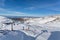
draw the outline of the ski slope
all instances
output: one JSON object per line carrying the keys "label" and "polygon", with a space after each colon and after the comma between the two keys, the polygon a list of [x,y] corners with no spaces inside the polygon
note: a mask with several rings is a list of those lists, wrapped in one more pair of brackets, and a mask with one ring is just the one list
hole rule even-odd
{"label": "ski slope", "polygon": [[[3,36],[0,38],[1,40],[26,40],[26,39],[22,38],[20,39],[20,36],[19,35],[21,35],[21,37],[22,37],[22,35],[26,35],[26,36],[29,36],[29,40],[48,40],[49,37],[50,37],[50,35],[52,34],[52,32],[55,32],[55,31],[60,31],[60,16],[59,15],[57,16],[55,15],[55,16],[40,17],[40,18],[23,18],[25,20],[24,23],[21,23],[21,21],[16,21],[15,19],[14,24],[13,24],[13,30],[15,30],[15,32],[14,31],[11,31],[11,24],[7,25],[3,23],[10,23],[10,22],[13,22],[13,20],[3,16],[0,16],[0,30],[8,30],[8,31],[3,31],[6,32],[6,35],[3,35],[3,33],[0,33],[0,36]],[[21,33],[20,32],[22,32],[23,34],[21,35]],[[17,32],[16,30],[18,30]],[[13,36],[14,38],[12,38]],[[31,39],[30,37],[32,37]],[[15,37],[15,36],[17,36]],[[25,19],[26,19],[26,20]],[[10,30],[10,31],[9,30]],[[11,37],[11,38],[10,37]],[[7,39],[6,39],[7,38]],[[27,40],[28,40],[28,39]]]}

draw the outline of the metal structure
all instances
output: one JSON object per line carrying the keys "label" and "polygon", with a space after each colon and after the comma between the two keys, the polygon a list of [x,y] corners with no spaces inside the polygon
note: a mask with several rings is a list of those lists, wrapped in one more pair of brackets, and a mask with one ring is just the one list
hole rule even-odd
{"label": "metal structure", "polygon": [[2,24],[10,25],[11,23],[11,31],[13,31],[13,22],[5,22]]}

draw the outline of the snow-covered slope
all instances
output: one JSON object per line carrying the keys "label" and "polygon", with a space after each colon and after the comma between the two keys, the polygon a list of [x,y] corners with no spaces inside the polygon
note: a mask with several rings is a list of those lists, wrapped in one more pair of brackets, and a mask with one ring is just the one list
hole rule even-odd
{"label": "snow-covered slope", "polygon": [[[0,16],[0,30],[2,30],[4,29],[5,24],[5,23],[9,23],[14,22],[12,20],[6,17],[2,16]],[[3,29],[2,29],[2,28],[3,28]]]}
{"label": "snow-covered slope", "polygon": [[[47,16],[47,17],[41,17],[41,18],[29,18],[29,20],[25,21],[25,24],[29,25],[31,27],[34,29],[34,31],[36,34],[35,35],[37,36],[38,34],[41,34],[42,32],[41,30],[47,30],[48,32],[47,35],[44,33],[44,35],[42,34],[41,36],[38,36],[36,40],[38,39],[38,40],[47,40],[49,38],[49,35],[51,35],[51,32],[54,32],[54,31],[60,31],[60,15],[57,15],[57,16]],[[46,36],[44,37],[45,34]],[[42,35],[44,36],[42,37]],[[28,32],[27,32],[28,33]],[[34,35],[34,34],[33,34]],[[46,38],[45,37],[46,37]],[[40,39],[41,38],[41,39]]]}
{"label": "snow-covered slope", "polygon": [[28,18],[30,19],[24,22],[27,24],[36,25],[47,24],[55,24],[53,25],[58,24],[60,24],[60,16],[58,15],[56,16],[50,16],[38,18]]}
{"label": "snow-covered slope", "polygon": [[1,24],[3,22],[12,22],[12,20],[6,17],[2,16],[0,16],[0,20]]}
{"label": "snow-covered slope", "polygon": [[[27,35],[24,33],[18,30],[11,31],[9,30],[0,30],[0,40],[35,40],[35,38]],[[1,32],[2,32],[2,33],[1,34]]]}
{"label": "snow-covered slope", "polygon": [[[60,16],[58,15],[56,16],[50,16],[37,18],[23,18],[25,21],[24,20],[22,24],[21,21],[16,21],[15,19],[13,26],[13,30],[17,30],[21,31],[27,35],[28,36],[30,36],[34,38],[34,40],[48,40],[49,36],[50,38],[51,32],[58,31],[60,31]],[[11,25],[9,25],[3,24],[5,21],[5,23],[8,22],[12,22],[14,20],[1,16],[0,17],[0,21],[1,19],[0,25],[0,29],[9,30],[11,30]],[[9,36],[10,34],[8,32],[9,35],[5,36],[4,38],[6,37],[10,37]],[[12,34],[16,34],[13,32],[11,32],[11,35],[12,37]],[[17,34],[18,39],[19,40],[19,39],[20,35],[19,38]],[[3,26],[2,28],[2,23],[3,25]],[[1,35],[2,35],[2,34],[1,33]],[[14,38],[15,38],[15,37],[14,36]],[[17,39],[16,38],[16,40],[17,40]],[[22,40],[22,39],[21,38],[21,40]],[[2,39],[3,39],[3,38],[2,38]]]}

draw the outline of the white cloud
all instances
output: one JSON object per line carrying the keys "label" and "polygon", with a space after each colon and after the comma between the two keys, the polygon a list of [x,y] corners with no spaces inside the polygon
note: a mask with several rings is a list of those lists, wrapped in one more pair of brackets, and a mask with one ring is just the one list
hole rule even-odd
{"label": "white cloud", "polygon": [[0,11],[6,11],[6,9],[2,8],[0,8]]}
{"label": "white cloud", "polygon": [[12,16],[17,15],[21,15],[25,14],[25,13],[13,11],[9,11],[8,9],[0,8],[0,12],[3,12],[1,13],[0,14],[1,15],[14,15]]}
{"label": "white cloud", "polygon": [[0,15],[11,16],[38,16],[38,15],[26,13],[14,11],[9,11],[8,9],[0,8],[0,11],[3,13],[0,13]]}
{"label": "white cloud", "polygon": [[32,4],[32,6],[25,8],[23,9],[32,10],[33,10],[41,8],[47,8],[52,7],[56,5],[60,5],[60,0],[59,2],[47,4],[46,3],[41,5],[42,4]]}
{"label": "white cloud", "polygon": [[59,12],[60,12],[60,1],[54,4],[51,4],[45,8],[48,10]]}
{"label": "white cloud", "polygon": [[58,3],[49,4],[37,5],[35,6],[38,8],[45,8],[52,7],[56,5],[60,5],[59,1]]}
{"label": "white cloud", "polygon": [[34,7],[28,7],[26,8],[23,9],[33,10],[37,8]]}
{"label": "white cloud", "polygon": [[[32,8],[32,9],[36,8],[34,9],[42,8],[46,8],[51,7],[56,5],[60,5],[60,1],[58,1],[53,3],[49,3],[37,4],[33,4],[31,5],[35,8]],[[26,8],[29,9],[32,7],[30,7]]]}

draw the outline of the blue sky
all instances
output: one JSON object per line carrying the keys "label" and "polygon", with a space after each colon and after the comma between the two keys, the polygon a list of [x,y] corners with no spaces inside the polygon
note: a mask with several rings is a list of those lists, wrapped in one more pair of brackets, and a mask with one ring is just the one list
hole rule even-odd
{"label": "blue sky", "polygon": [[13,16],[42,16],[53,15],[58,14],[56,15],[60,14],[60,0],[0,0],[0,15],[4,15]]}

